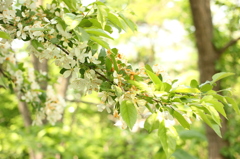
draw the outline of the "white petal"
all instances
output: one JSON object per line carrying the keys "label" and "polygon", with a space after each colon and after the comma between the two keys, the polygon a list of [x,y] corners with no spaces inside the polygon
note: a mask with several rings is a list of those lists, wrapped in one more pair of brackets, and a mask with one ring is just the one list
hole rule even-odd
{"label": "white petal", "polygon": [[69,70],[67,71],[65,71],[63,75],[65,79],[66,78],[69,77],[71,73],[71,71]]}

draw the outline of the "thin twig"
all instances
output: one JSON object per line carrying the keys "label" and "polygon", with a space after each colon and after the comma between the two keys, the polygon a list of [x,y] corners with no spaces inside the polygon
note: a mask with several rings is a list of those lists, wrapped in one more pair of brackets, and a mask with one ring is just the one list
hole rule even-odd
{"label": "thin twig", "polygon": [[229,47],[233,45],[239,40],[240,40],[240,37],[236,38],[238,39],[234,39],[228,42],[225,46],[218,50],[218,53],[221,54],[226,51]]}
{"label": "thin twig", "polygon": [[114,85],[117,85],[114,83],[106,77],[100,73],[98,71],[94,70],[96,74],[97,74],[106,80]]}
{"label": "thin twig", "polygon": [[68,55],[71,54],[59,45],[55,44],[55,46],[56,46],[60,49],[65,53]]}
{"label": "thin twig", "polygon": [[83,103],[93,105],[97,105],[101,103],[86,102],[88,101],[78,100],[66,100],[67,102],[76,103]]}

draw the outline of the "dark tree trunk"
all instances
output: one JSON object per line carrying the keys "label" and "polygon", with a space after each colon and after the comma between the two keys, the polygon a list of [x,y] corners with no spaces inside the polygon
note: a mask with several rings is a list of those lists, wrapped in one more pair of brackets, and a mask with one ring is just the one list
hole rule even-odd
{"label": "dark tree trunk", "polygon": [[[217,71],[215,67],[215,64],[217,60],[218,60],[220,56],[220,52],[216,50],[213,44],[213,27],[210,6],[210,0],[190,0],[190,4],[192,13],[193,21],[195,28],[195,35],[198,53],[198,65],[200,73],[200,82],[202,83],[208,80],[211,80],[211,78]],[[223,138],[218,137],[216,133],[208,126],[206,126],[206,133],[208,141],[208,143],[209,159],[226,159],[225,157],[220,154],[220,150],[224,147],[227,146],[227,142],[222,139]],[[223,135],[225,134],[226,128],[227,123],[225,119],[221,118],[223,119],[222,126],[223,127],[221,130]],[[215,89],[218,90],[219,88],[219,84]]]}

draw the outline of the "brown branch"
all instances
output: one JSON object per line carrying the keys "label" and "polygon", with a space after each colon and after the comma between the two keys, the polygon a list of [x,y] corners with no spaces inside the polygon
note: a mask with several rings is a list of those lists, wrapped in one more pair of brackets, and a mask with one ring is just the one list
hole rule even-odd
{"label": "brown branch", "polygon": [[83,103],[93,105],[97,105],[101,103],[94,103],[81,100],[70,100],[66,99],[67,102],[78,103]]}
{"label": "brown branch", "polygon": [[55,46],[56,46],[60,49],[65,53],[68,55],[69,55],[69,52],[67,51],[59,45],[55,44]]}
{"label": "brown branch", "polygon": [[103,78],[107,81],[114,85],[117,85],[112,81],[110,80],[106,77],[100,73],[98,71],[94,70],[96,74],[97,74]]}
{"label": "brown branch", "polygon": [[233,45],[239,40],[240,40],[240,37],[236,38],[238,39],[234,39],[228,42],[225,46],[218,50],[218,53],[221,54],[227,50],[227,49]]}

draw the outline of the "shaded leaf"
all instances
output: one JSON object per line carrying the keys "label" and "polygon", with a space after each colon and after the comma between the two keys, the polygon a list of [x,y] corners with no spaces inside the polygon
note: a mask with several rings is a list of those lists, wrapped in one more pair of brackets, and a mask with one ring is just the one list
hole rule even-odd
{"label": "shaded leaf", "polygon": [[240,111],[238,105],[235,100],[229,97],[225,97],[225,99],[226,99],[228,103],[230,103],[233,108],[238,115],[240,115]]}
{"label": "shaded leaf", "polygon": [[187,152],[181,149],[177,149],[172,155],[174,157],[176,158],[174,159],[198,159]]}
{"label": "shaded leaf", "polygon": [[182,115],[183,114],[178,113],[180,112],[174,111],[172,115],[173,115],[184,128],[190,129],[190,125]]}
{"label": "shaded leaf", "polygon": [[154,113],[150,115],[146,120],[144,124],[144,127],[149,133],[153,131],[154,130],[159,128],[159,120],[157,119],[157,115],[158,114]]}

